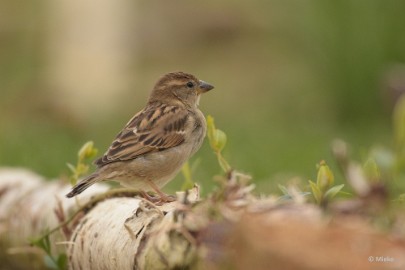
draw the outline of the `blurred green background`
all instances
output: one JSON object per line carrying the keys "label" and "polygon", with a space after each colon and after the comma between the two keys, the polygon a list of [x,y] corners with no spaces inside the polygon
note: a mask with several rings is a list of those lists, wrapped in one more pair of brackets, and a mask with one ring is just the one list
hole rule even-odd
{"label": "blurred green background", "polygon": [[[130,117],[144,106],[147,97],[156,80],[164,73],[181,70],[192,73],[217,87],[202,97],[200,106],[203,112],[214,116],[217,127],[227,132],[228,140],[225,156],[234,167],[251,174],[263,193],[274,191],[274,183],[282,182],[297,176],[304,180],[316,177],[315,164],[324,159],[334,167],[329,145],[334,138],[342,138],[350,143],[353,155],[361,161],[368,148],[378,142],[387,146],[392,145],[391,114],[393,105],[400,93],[405,91],[405,2],[394,0],[347,0],[335,1],[313,0],[232,1],[228,0],[190,1],[183,0],[165,1],[94,0],[72,1],[23,1],[2,0],[0,14],[0,166],[26,166],[50,178],[60,177],[69,173],[65,163],[76,161],[76,153],[84,142],[93,140],[102,153]],[[207,190],[214,174],[221,172],[207,142],[191,161],[200,160],[193,177]],[[165,191],[173,191],[179,187],[183,178],[179,176]]]}

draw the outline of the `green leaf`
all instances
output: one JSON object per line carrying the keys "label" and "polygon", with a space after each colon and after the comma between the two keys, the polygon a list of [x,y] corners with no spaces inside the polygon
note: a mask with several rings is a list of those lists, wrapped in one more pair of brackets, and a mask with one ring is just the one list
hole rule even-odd
{"label": "green leaf", "polygon": [[88,141],[82,146],[78,153],[79,162],[80,161],[84,161],[84,160],[93,158],[96,154],[97,155],[98,150],[95,147],[94,149],[94,145],[93,141]]}
{"label": "green leaf", "polygon": [[344,184],[340,184],[342,185],[338,185],[331,188],[325,193],[325,197],[329,199],[331,199],[335,197],[341,190],[344,186]]}
{"label": "green leaf", "polygon": [[55,262],[53,258],[49,255],[45,255],[44,258],[44,264],[45,264],[47,268],[54,269],[58,270],[58,266]]}
{"label": "green leaf", "polygon": [[207,127],[208,129],[207,134],[211,148],[212,148],[217,156],[219,165],[223,170],[224,172],[228,172],[231,170],[231,166],[229,164],[221,154],[221,152],[225,146],[227,141],[227,137],[225,133],[224,132],[220,130],[215,128],[214,118],[208,114],[207,119]]}
{"label": "green leaf", "polygon": [[377,164],[373,158],[369,158],[364,165],[364,172],[367,178],[372,181],[377,182],[381,179],[381,175],[380,170]]}
{"label": "green leaf", "polygon": [[70,163],[68,163],[66,164],[68,168],[69,168],[72,173],[75,173],[76,171],[76,170],[75,166]]}
{"label": "green leaf", "polygon": [[184,191],[190,189],[194,186],[194,181],[193,183],[191,169],[189,165],[189,162],[186,162],[182,167],[182,173],[185,180],[184,181],[181,189]]}
{"label": "green leaf", "polygon": [[227,141],[227,137],[225,133],[221,130],[220,130],[215,127],[214,118],[208,114],[207,119],[207,130],[208,128],[207,134],[211,147],[215,152],[219,152],[222,151],[225,146]]}
{"label": "green leaf", "polygon": [[208,115],[207,118],[207,134],[211,148],[215,150],[215,146],[214,142],[215,132],[216,128],[215,127],[214,118],[210,115]]}
{"label": "green leaf", "polygon": [[58,269],[67,269],[67,262],[68,264],[67,255],[64,253],[63,253],[59,255],[56,261],[57,263]]}
{"label": "green leaf", "polygon": [[334,181],[334,176],[332,172],[327,165],[325,161],[321,161],[319,164],[319,167],[317,177],[317,185],[322,192],[326,191],[329,187],[333,185]]}
{"label": "green leaf", "polygon": [[220,166],[224,172],[229,172],[231,170],[231,166],[229,164],[221,154],[219,154],[217,155],[218,159],[218,163],[219,161]]}
{"label": "green leaf", "polygon": [[278,184],[278,187],[284,195],[289,195],[288,189],[284,186],[280,184]]}
{"label": "green leaf", "polygon": [[76,172],[78,176],[82,175],[87,173],[89,169],[89,166],[84,163],[79,163],[77,166]]}
{"label": "green leaf", "polygon": [[322,200],[322,193],[317,184],[310,180],[309,181],[312,192],[313,196],[314,196],[315,200],[318,204],[320,204]]}
{"label": "green leaf", "polygon": [[30,239],[29,241],[31,245],[38,247],[43,250],[46,251],[46,247],[44,242],[43,239],[44,238],[39,238],[37,239]]}
{"label": "green leaf", "polygon": [[226,144],[227,140],[227,136],[226,135],[222,130],[216,129],[214,135],[214,139],[215,149],[217,152],[221,152],[224,148]]}
{"label": "green leaf", "polygon": [[51,253],[51,246],[50,239],[49,235],[48,235],[44,237],[43,240],[43,241],[45,245],[45,250],[47,253]]}
{"label": "green leaf", "polygon": [[[40,248],[46,252],[46,253],[50,253],[51,251],[51,246],[49,237],[47,234],[47,236],[34,240],[31,243],[36,246]],[[45,232],[46,233],[48,230]]]}

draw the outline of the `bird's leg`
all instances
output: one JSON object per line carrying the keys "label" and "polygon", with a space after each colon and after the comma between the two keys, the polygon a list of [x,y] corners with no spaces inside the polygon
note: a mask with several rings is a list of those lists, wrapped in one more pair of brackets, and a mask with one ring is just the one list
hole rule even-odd
{"label": "bird's leg", "polygon": [[153,181],[149,180],[148,181],[148,182],[151,187],[160,197],[160,202],[162,203],[175,201],[175,198],[172,196],[166,194],[162,192],[159,188]]}
{"label": "bird's leg", "polygon": [[155,203],[159,201],[159,199],[155,197],[150,195],[146,192],[143,190],[141,190],[139,191],[141,196],[145,199],[153,203]]}

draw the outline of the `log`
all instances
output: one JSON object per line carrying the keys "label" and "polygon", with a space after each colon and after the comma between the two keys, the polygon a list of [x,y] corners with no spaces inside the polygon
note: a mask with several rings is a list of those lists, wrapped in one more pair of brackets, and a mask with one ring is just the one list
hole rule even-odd
{"label": "log", "polygon": [[[41,235],[47,229],[57,227],[60,222],[55,212],[60,206],[59,212],[67,213],[75,211],[78,207],[76,201],[66,199],[65,195],[70,189],[69,185],[60,181],[47,181],[42,177],[28,170],[20,168],[0,168],[0,247],[0,258],[3,265],[11,269],[28,269],[34,266],[35,269],[40,269],[44,267],[43,254],[40,250],[33,248],[28,245],[29,240]],[[104,185],[96,185],[94,188],[80,198],[81,203],[86,203],[94,195],[105,191],[109,188]],[[54,243],[65,241],[63,233],[62,231],[52,234],[51,238],[56,252],[64,252],[65,248]]]}
{"label": "log", "polygon": [[[44,269],[44,252],[27,244],[27,239],[36,237],[42,233],[46,227],[51,228],[63,224],[51,238],[54,253],[67,253],[69,269],[256,269],[405,269],[405,242],[402,235],[376,229],[365,214],[344,214],[323,209],[307,201],[298,193],[290,200],[282,201],[276,196],[256,196],[252,194],[253,186],[248,183],[246,175],[233,172],[219,181],[219,186],[206,198],[200,200],[198,186],[187,192],[177,192],[177,201],[158,205],[127,192],[116,192],[114,196],[104,196],[108,186],[99,185],[88,190],[76,200],[63,198],[70,186],[59,181],[46,181],[41,177],[27,170],[5,168],[0,170],[0,228],[2,248],[0,252],[2,269]],[[67,222],[74,213],[74,218]]]}

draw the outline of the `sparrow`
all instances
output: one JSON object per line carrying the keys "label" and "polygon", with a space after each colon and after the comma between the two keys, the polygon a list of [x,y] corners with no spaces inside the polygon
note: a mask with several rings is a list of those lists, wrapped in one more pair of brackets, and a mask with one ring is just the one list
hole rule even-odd
{"label": "sparrow", "polygon": [[139,190],[143,192],[150,191],[156,191],[162,199],[168,197],[159,189],[173,179],[185,163],[202,145],[207,130],[205,117],[198,107],[201,94],[209,91],[215,87],[190,74],[182,72],[172,72],[161,77],[155,85],[150,95],[145,108],[133,116],[116,137],[104,155],[93,162],[98,167],[94,172],[76,184],[66,196],[70,198],[76,196],[95,183],[108,180],[118,181],[122,186]]}

